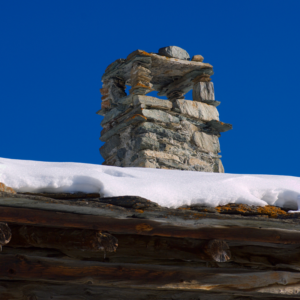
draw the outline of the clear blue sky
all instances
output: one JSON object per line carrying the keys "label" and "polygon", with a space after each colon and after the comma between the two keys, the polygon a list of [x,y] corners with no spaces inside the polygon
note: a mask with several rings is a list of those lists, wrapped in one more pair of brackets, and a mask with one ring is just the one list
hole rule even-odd
{"label": "clear blue sky", "polygon": [[274,174],[300,176],[299,148],[300,106],[299,96],[300,44],[299,32],[300,26],[300,0],[278,1],[274,0],[230,1],[84,1],[15,1],[0,1],[1,45],[0,49],[1,125],[1,157],[47,161],[65,161],[101,164],[103,160],[98,150],[101,145],[99,140],[101,117],[95,114],[100,107],[100,97],[101,77],[107,65],[119,58],[124,58],[136,48],[155,53],[162,46],[175,45],[186,49],[190,55],[200,54],[204,56],[204,61],[213,64],[215,73],[212,78],[215,85],[216,99],[222,102],[219,108],[221,121],[233,124],[233,130],[223,134],[220,140],[225,171],[229,173]]}

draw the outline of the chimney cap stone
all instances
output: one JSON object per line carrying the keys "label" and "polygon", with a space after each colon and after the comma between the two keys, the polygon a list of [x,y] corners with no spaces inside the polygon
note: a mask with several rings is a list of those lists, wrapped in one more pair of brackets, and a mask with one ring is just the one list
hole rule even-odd
{"label": "chimney cap stone", "polygon": [[167,57],[180,59],[185,60],[190,60],[190,56],[187,51],[177,46],[167,46],[169,47],[164,47],[159,49],[158,54],[163,56],[167,56]]}

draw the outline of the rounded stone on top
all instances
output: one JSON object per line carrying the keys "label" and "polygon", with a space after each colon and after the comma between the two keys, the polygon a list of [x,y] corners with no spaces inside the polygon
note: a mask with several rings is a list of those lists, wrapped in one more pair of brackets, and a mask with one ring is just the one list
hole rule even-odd
{"label": "rounded stone on top", "polygon": [[179,47],[175,46],[167,46],[169,47],[164,47],[159,49],[158,54],[164,56],[170,57],[171,58],[175,58],[183,60],[190,60],[190,57],[187,51]]}
{"label": "rounded stone on top", "polygon": [[195,55],[192,57],[192,61],[203,62],[204,58],[202,55]]}

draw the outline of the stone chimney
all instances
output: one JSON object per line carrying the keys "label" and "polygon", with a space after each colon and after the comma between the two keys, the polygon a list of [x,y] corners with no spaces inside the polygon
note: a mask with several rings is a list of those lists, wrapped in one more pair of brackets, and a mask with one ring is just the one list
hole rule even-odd
{"label": "stone chimney", "polygon": [[[139,167],[214,172],[225,172],[221,161],[219,139],[221,133],[232,129],[232,125],[220,122],[217,107],[221,102],[215,100],[214,87],[210,77],[213,73],[213,66],[204,62],[202,55],[194,55],[190,62],[190,56],[184,49],[174,46],[159,49],[158,54],[137,50],[132,53],[125,59],[119,59],[108,66],[102,78],[103,86],[100,90],[102,97],[101,109],[96,113],[104,116],[100,140],[106,143],[99,150],[105,160],[104,165],[128,167]],[[153,91],[158,91],[158,96],[166,96],[169,100],[165,100],[145,95]],[[193,100],[185,100],[183,96],[193,88]],[[131,86],[128,96],[125,91],[126,85]]]}

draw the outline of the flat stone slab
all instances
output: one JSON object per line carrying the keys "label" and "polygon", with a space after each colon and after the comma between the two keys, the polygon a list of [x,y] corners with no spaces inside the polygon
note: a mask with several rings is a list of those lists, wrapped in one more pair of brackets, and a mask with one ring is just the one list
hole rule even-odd
{"label": "flat stone slab", "polygon": [[188,116],[199,119],[206,122],[213,120],[219,120],[219,115],[218,111],[215,106],[209,105],[204,103],[187,100],[176,100],[176,107],[180,110],[180,114],[181,113]]}
{"label": "flat stone slab", "polygon": [[201,102],[211,105],[215,106],[216,107],[220,105],[222,103],[220,101],[212,100],[202,100]]}
{"label": "flat stone slab", "polygon": [[157,98],[148,96],[140,95],[134,95],[133,100],[134,107],[135,106],[142,104],[143,104],[152,108],[155,108],[163,110],[171,110],[173,105],[171,101],[165,100],[161,100]]}
{"label": "flat stone slab", "polygon": [[153,121],[157,121],[162,122],[167,124],[170,123],[179,123],[179,118],[171,115],[163,111],[159,110],[151,109],[152,110],[147,109],[143,109],[142,111],[143,117],[144,115],[147,119],[148,120]]}
{"label": "flat stone slab", "polygon": [[232,125],[227,123],[221,122],[217,120],[212,120],[208,122],[205,124],[212,128],[218,131],[219,132],[224,132],[228,131],[232,129]]}
{"label": "flat stone slab", "polygon": [[142,50],[138,50],[133,52],[132,54],[128,55],[127,59],[119,59],[109,65],[105,71],[104,75],[102,77],[102,81],[106,80],[112,77],[120,77],[124,79],[127,85],[131,85],[130,80],[130,73],[133,63],[136,62],[145,63],[149,65],[149,69],[151,72],[153,88],[154,89],[159,91],[165,86],[173,82],[174,82],[174,78],[178,79],[184,76],[184,75],[193,71],[204,69],[212,69],[212,65],[205,63],[197,61],[191,61],[163,56],[153,53],[148,53]]}
{"label": "flat stone slab", "polygon": [[143,95],[129,95],[129,96],[122,98],[118,103],[119,105],[124,106],[132,105],[135,106],[144,105],[147,107],[155,108],[163,110],[171,110],[173,105],[171,101],[158,99],[159,98]]}
{"label": "flat stone slab", "polygon": [[194,143],[201,149],[206,152],[219,153],[220,151],[220,147],[219,140],[217,136],[207,134],[204,132],[196,131],[195,133],[194,131],[193,137]]}

